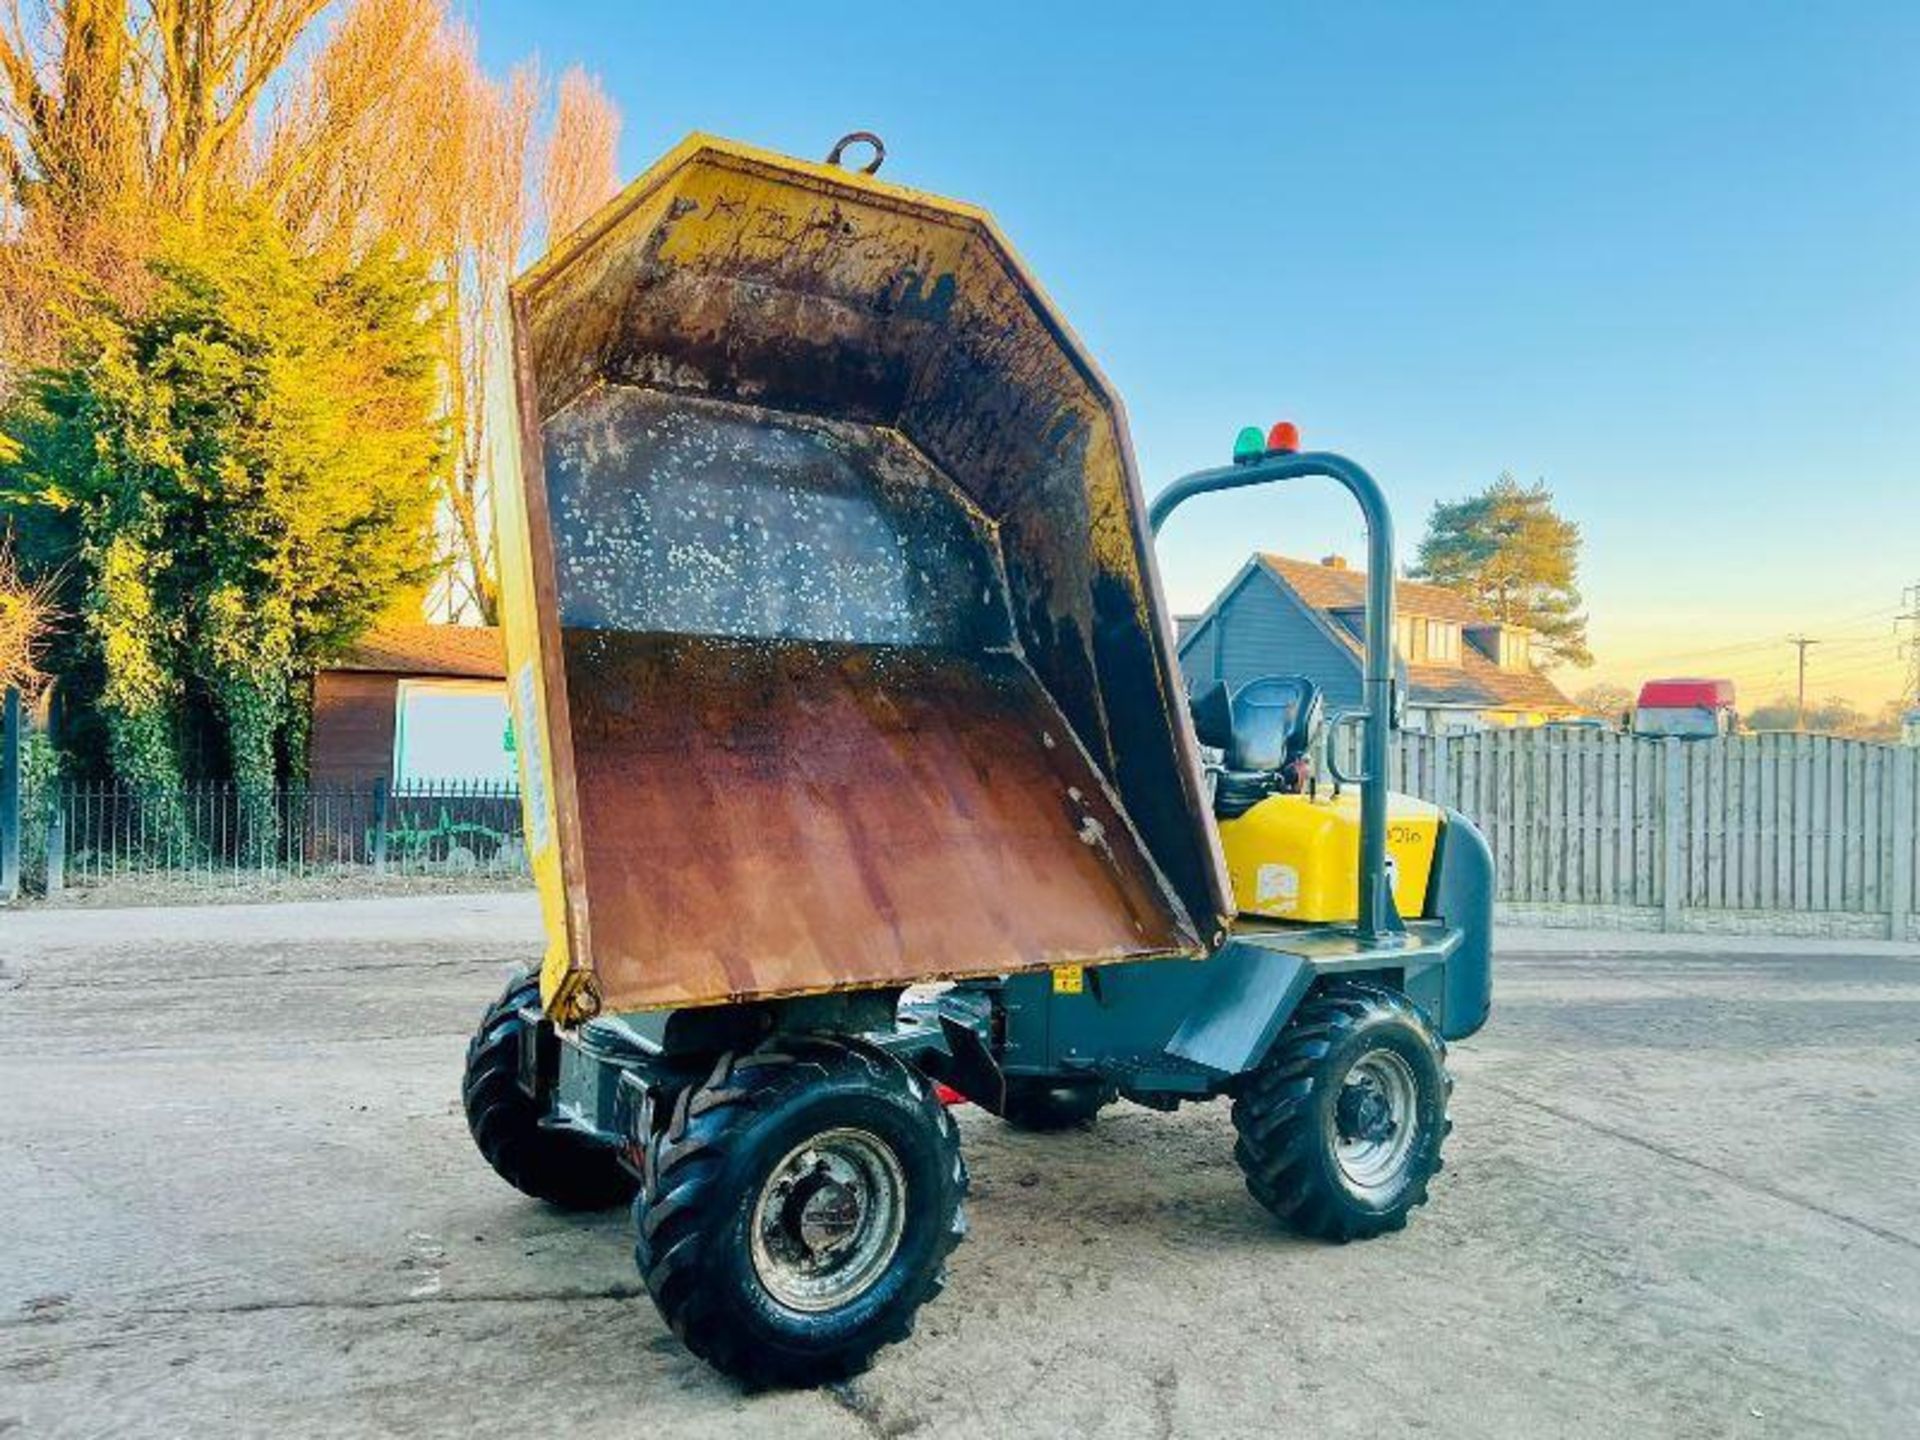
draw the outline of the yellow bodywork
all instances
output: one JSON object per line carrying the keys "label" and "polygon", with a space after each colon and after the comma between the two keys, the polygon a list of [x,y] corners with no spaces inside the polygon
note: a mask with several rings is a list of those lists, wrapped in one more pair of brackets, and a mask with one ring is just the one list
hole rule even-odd
{"label": "yellow bodywork", "polygon": [[[1272,795],[1233,819],[1221,820],[1219,830],[1239,914],[1312,922],[1352,921],[1358,916],[1359,792],[1349,789],[1336,798],[1315,798],[1304,794]],[[1438,806],[1396,793],[1389,798],[1387,848],[1395,905],[1404,917],[1422,913],[1442,820]]]}
{"label": "yellow bodywork", "polygon": [[492,487],[501,590],[514,601],[501,607],[510,718],[515,737],[524,827],[531,871],[542,912],[545,935],[541,972],[543,1004],[554,1013],[577,1015],[592,1010],[587,975],[571,968],[567,916],[569,905],[558,840],[555,757],[549,725],[548,679],[543,667],[540,620],[534,603],[534,561],[524,493],[511,479],[520,473],[521,457],[511,328],[503,313],[496,322],[496,348],[491,364],[489,404],[493,412],[491,469],[502,480]]}

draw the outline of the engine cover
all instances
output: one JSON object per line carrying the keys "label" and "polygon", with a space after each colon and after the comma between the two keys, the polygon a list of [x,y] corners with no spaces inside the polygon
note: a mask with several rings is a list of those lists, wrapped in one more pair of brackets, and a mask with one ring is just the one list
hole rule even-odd
{"label": "engine cover", "polygon": [[[1334,799],[1293,793],[1270,796],[1235,818],[1220,821],[1219,830],[1239,914],[1313,922],[1352,921],[1358,917],[1359,794],[1350,788]],[[1439,807],[1403,794],[1389,796],[1387,858],[1395,905],[1406,917],[1422,914],[1444,815]]]}

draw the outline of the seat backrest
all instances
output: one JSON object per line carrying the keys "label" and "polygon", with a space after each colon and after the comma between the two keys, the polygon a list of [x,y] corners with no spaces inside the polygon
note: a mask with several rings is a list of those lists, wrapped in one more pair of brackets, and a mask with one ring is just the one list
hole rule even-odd
{"label": "seat backrest", "polygon": [[1203,746],[1224,752],[1232,748],[1232,724],[1231,689],[1224,680],[1215,680],[1192,693],[1189,704],[1198,742]]}
{"label": "seat backrest", "polygon": [[1319,687],[1309,678],[1293,674],[1259,677],[1231,691],[1224,682],[1216,682],[1195,694],[1191,703],[1197,737],[1202,744],[1224,751],[1226,769],[1238,771],[1272,771],[1307,752],[1324,707]]}

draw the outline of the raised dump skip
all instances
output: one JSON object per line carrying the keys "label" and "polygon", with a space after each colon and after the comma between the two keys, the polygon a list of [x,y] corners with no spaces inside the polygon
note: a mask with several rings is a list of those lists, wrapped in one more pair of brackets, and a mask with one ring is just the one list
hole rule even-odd
{"label": "raised dump skip", "polygon": [[534,861],[550,928],[545,994],[559,1013],[699,1003],[1206,949],[1227,910],[1117,408],[981,213],[842,172],[697,138],[667,158],[514,290],[521,488],[499,496],[509,657]]}

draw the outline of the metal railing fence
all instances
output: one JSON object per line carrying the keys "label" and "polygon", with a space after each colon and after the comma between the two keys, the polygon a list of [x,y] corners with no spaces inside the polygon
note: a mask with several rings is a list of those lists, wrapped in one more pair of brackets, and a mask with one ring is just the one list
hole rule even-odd
{"label": "metal railing fence", "polygon": [[267,881],[321,877],[521,876],[527,872],[518,791],[510,785],[475,782],[390,787],[384,784],[293,786],[264,791],[212,781],[145,793],[117,782],[54,781],[25,788],[20,829],[22,881],[29,893],[56,894],[69,889],[146,879],[193,887],[243,886]]}

